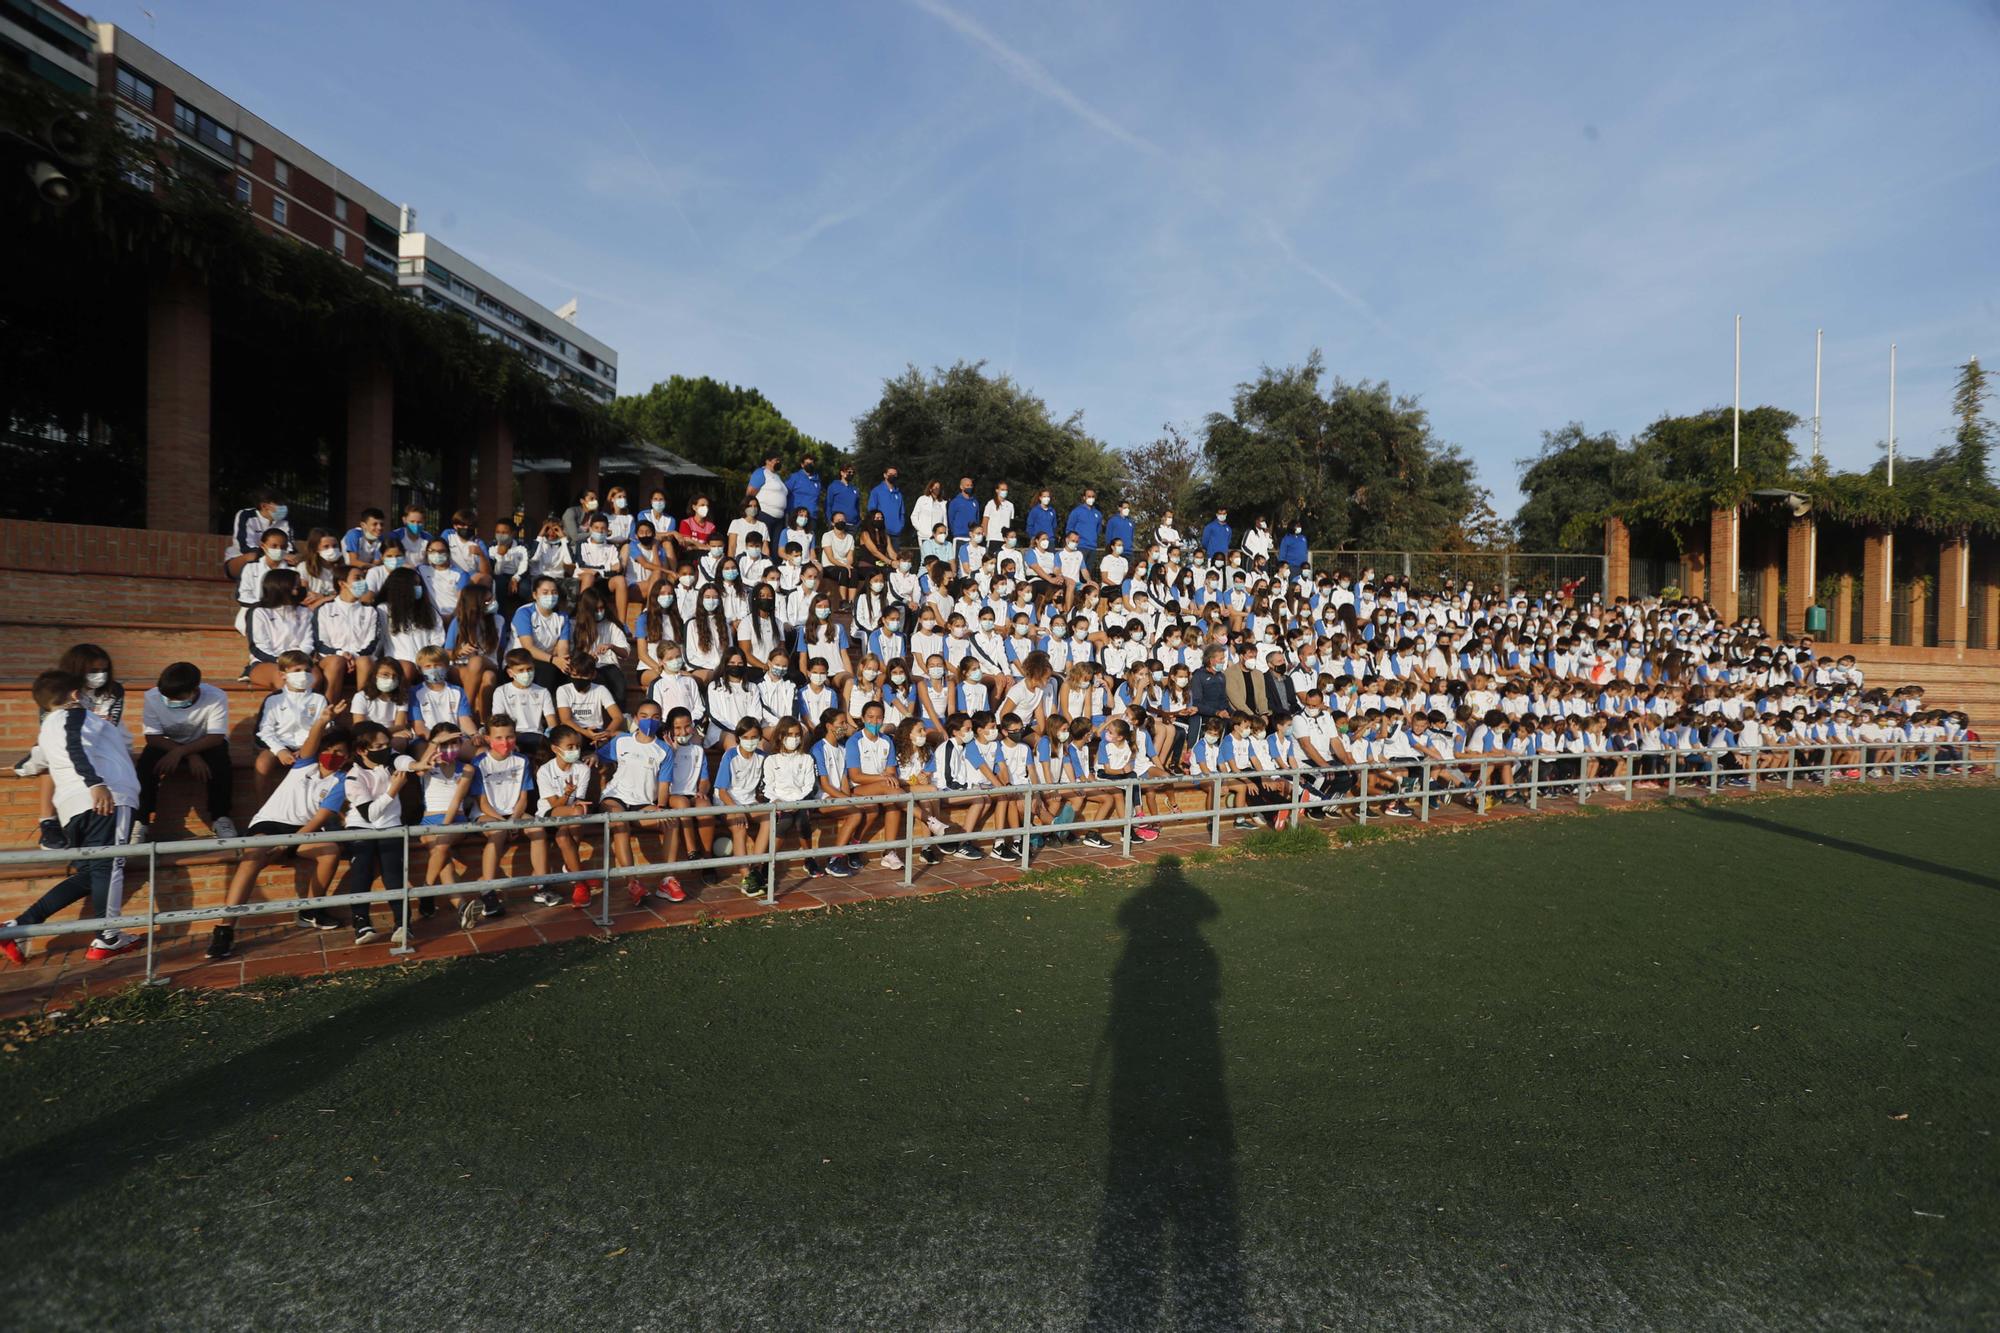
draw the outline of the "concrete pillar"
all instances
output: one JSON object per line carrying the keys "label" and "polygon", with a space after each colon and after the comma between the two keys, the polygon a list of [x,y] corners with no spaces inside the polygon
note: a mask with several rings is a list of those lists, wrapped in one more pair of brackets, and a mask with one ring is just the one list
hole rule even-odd
{"label": "concrete pillar", "polygon": [[1943,648],[1964,648],[1968,644],[1972,573],[1970,542],[1963,533],[1947,537],[1941,542],[1938,581],[1938,647]]}
{"label": "concrete pillar", "polygon": [[1892,640],[1893,534],[1887,529],[1871,528],[1863,536],[1863,612],[1860,642],[1871,645],[1888,645]]}
{"label": "concrete pillar", "polygon": [[[386,363],[372,359],[357,365],[350,373],[347,413],[347,432],[344,465],[339,476],[336,522],[357,524],[361,510],[371,507],[390,509],[393,457],[394,379]],[[390,523],[400,523],[401,515],[390,514]]]}
{"label": "concrete pillar", "polygon": [[1713,510],[1709,524],[1708,571],[1709,585],[1708,600],[1724,624],[1735,621],[1739,613],[1739,577],[1741,554],[1741,514],[1738,508]]}
{"label": "concrete pillar", "polygon": [[146,522],[149,529],[190,532],[211,532],[211,384],[212,328],[208,288],[199,278],[176,266],[152,282],[148,311],[146,431]]}
{"label": "concrete pillar", "polygon": [[1807,609],[1817,602],[1817,524],[1811,516],[1794,517],[1788,526],[1785,539],[1784,578],[1787,590],[1785,623],[1782,628],[1784,633],[1796,636],[1804,633]]}
{"label": "concrete pillar", "polygon": [[530,471],[521,476],[521,509],[527,529],[522,536],[539,535],[539,526],[551,512],[549,474],[541,471]]}
{"label": "concrete pillar", "polygon": [[1608,517],[1604,523],[1604,545],[1607,567],[1604,597],[1607,604],[1613,604],[1617,599],[1630,597],[1630,533],[1624,521],[1616,517]]}
{"label": "concrete pillar", "polygon": [[1853,620],[1853,606],[1854,576],[1848,572],[1837,575],[1838,583],[1834,604],[1829,610],[1829,635],[1832,642],[1851,644],[1857,642]]}
{"label": "concrete pillar", "polygon": [[496,518],[511,518],[514,511],[514,475],[513,470],[514,442],[510,426],[504,416],[496,412],[482,425],[477,444],[477,479],[476,508],[484,525],[489,527]]}

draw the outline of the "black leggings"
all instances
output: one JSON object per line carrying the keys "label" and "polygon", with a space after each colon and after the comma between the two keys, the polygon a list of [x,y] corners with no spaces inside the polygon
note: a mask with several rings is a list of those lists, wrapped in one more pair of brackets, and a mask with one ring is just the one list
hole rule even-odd
{"label": "black leggings", "polygon": [[[399,893],[405,886],[404,844],[401,835],[346,844],[351,850],[351,862],[341,886],[342,893],[368,892],[379,875],[383,889]],[[358,928],[371,922],[370,905],[365,902],[352,905],[352,922]],[[399,899],[393,906],[398,926],[408,926],[404,902]]]}

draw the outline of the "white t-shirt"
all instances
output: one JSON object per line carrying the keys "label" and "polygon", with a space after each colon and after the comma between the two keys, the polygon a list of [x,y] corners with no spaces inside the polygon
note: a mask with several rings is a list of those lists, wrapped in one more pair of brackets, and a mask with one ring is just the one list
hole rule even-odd
{"label": "white t-shirt", "polygon": [[227,697],[218,687],[203,682],[190,708],[172,709],[158,687],[147,689],[142,702],[142,733],[148,737],[158,736],[174,745],[183,745],[204,736],[215,735],[226,736],[229,723]]}

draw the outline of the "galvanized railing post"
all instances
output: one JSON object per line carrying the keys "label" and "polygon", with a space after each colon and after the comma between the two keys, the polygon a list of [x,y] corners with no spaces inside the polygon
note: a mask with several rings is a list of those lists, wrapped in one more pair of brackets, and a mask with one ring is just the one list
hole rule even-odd
{"label": "galvanized railing post", "polygon": [[1022,795],[1022,830],[1020,835],[1019,852],[1020,867],[1024,873],[1030,868],[1031,862],[1033,830],[1034,792],[1032,778]]}
{"label": "galvanized railing post", "polygon": [[902,876],[904,887],[913,886],[914,864],[917,855],[915,840],[915,804],[914,793],[906,794],[905,803],[905,829],[903,837]]}
{"label": "galvanized railing post", "polygon": [[409,851],[410,837],[410,826],[405,825],[400,828],[401,838],[402,875],[401,922],[399,928],[402,932],[402,944],[391,946],[390,955],[401,956],[415,953],[410,924],[410,892],[411,876]]}
{"label": "galvanized railing post", "polygon": [[1120,798],[1123,815],[1120,828],[1121,840],[1121,856],[1126,859],[1131,859],[1131,853],[1136,775],[1132,782],[1120,784]]}
{"label": "galvanized railing post", "polygon": [[1430,819],[1431,771],[1431,761],[1419,759],[1419,780],[1421,784],[1420,797],[1420,823],[1428,823]]}
{"label": "galvanized railing post", "polygon": [[[764,897],[765,905],[774,905],[777,898],[776,888],[778,877],[778,834],[779,814],[775,806],[769,813],[767,859],[766,891]],[[811,836],[809,830],[806,839],[809,852]]]}
{"label": "galvanized railing post", "polygon": [[157,900],[159,891],[157,846],[149,841],[147,845],[148,851],[148,876],[147,880],[148,916],[145,979],[144,984],[149,986],[163,984],[164,979],[155,976],[155,942],[157,934]]}
{"label": "galvanized railing post", "polygon": [[1678,760],[1679,752],[1677,748],[1667,751],[1668,766],[1667,783],[1667,793],[1671,797],[1677,794],[1678,778]]}
{"label": "galvanized railing post", "polygon": [[609,811],[601,814],[600,859],[602,870],[600,893],[600,910],[597,923],[608,930],[611,925],[611,821]]}
{"label": "galvanized railing post", "polygon": [[1538,811],[1541,785],[1540,767],[1541,763],[1540,755],[1537,753],[1530,756],[1529,775],[1529,795],[1528,800],[1530,811]]}
{"label": "galvanized railing post", "polygon": [[1359,799],[1357,820],[1360,825],[1365,826],[1368,821],[1368,799],[1370,795],[1369,764],[1365,759],[1359,767],[1359,772],[1357,778]]}
{"label": "galvanized railing post", "polygon": [[1213,776],[1211,795],[1210,841],[1212,846],[1219,846],[1220,842],[1222,798],[1222,784],[1220,774]]}

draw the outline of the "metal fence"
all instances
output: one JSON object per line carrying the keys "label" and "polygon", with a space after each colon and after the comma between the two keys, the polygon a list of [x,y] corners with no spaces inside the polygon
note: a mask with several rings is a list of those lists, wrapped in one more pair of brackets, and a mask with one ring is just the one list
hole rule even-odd
{"label": "metal fence", "polygon": [[1557,589],[1574,580],[1578,597],[1604,593],[1608,583],[1608,564],[1606,556],[1568,553],[1360,551],[1318,550],[1311,552],[1313,569],[1341,573],[1357,579],[1370,569],[1378,576],[1401,576],[1420,588],[1470,581],[1481,593],[1496,587],[1509,592],[1521,587],[1532,595]]}
{"label": "metal fence", "polygon": [[[587,879],[602,880],[595,921],[612,925],[613,880],[727,869],[766,871],[764,902],[775,903],[779,866],[832,855],[897,853],[904,885],[911,885],[922,851],[997,840],[1016,841],[1022,870],[1047,840],[1097,834],[1115,838],[1118,851],[1128,860],[1142,827],[1206,822],[1210,845],[1219,845],[1224,819],[1352,818],[1361,826],[1393,816],[1390,806],[1406,807],[1406,817],[1427,824],[1436,808],[1455,799],[1482,815],[1498,803],[1537,809],[1550,798],[1586,804],[1598,793],[1631,802],[1640,784],[1655,783],[1667,794],[1831,783],[1843,777],[1863,783],[1918,778],[2000,776],[2000,742],[1877,745],[1858,743],[1818,748],[1819,762],[1802,763],[1795,748],[1636,751],[1556,756],[1467,755],[1449,762],[1430,759],[1283,769],[1250,774],[1174,775],[949,791],[930,790],[833,801],[601,813],[588,816],[365,830],[0,853],[0,867],[117,859],[146,863],[147,911],[0,928],[1,940],[145,927],[145,982],[156,984],[156,949],[160,928],[337,907],[392,905],[407,925],[411,903],[427,898],[525,891]],[[398,839],[406,872],[402,891],[380,890],[161,911],[153,890],[161,863],[254,849],[381,841]],[[596,868],[419,887],[408,882],[413,843],[420,853],[436,838],[500,831],[597,830]],[[611,862],[611,831],[615,825],[661,826],[671,820],[763,821],[765,851],[618,867]],[[901,809],[904,833],[893,839],[777,851],[780,819],[801,810],[837,815]],[[1004,828],[919,834],[925,807],[973,798],[999,800],[1007,811]],[[1224,796],[1243,783],[1255,783],[1265,794],[1254,802],[1230,806]],[[1109,816],[1084,820],[1085,802],[1101,799],[1113,806]],[[1834,764],[1833,749],[1860,754],[1857,764]],[[399,957],[417,952],[407,941],[388,950]],[[1148,812],[1155,796],[1169,799],[1169,810]],[[1198,798],[1194,810],[1179,808],[1189,794]],[[1760,768],[1758,755],[1783,762]]]}

